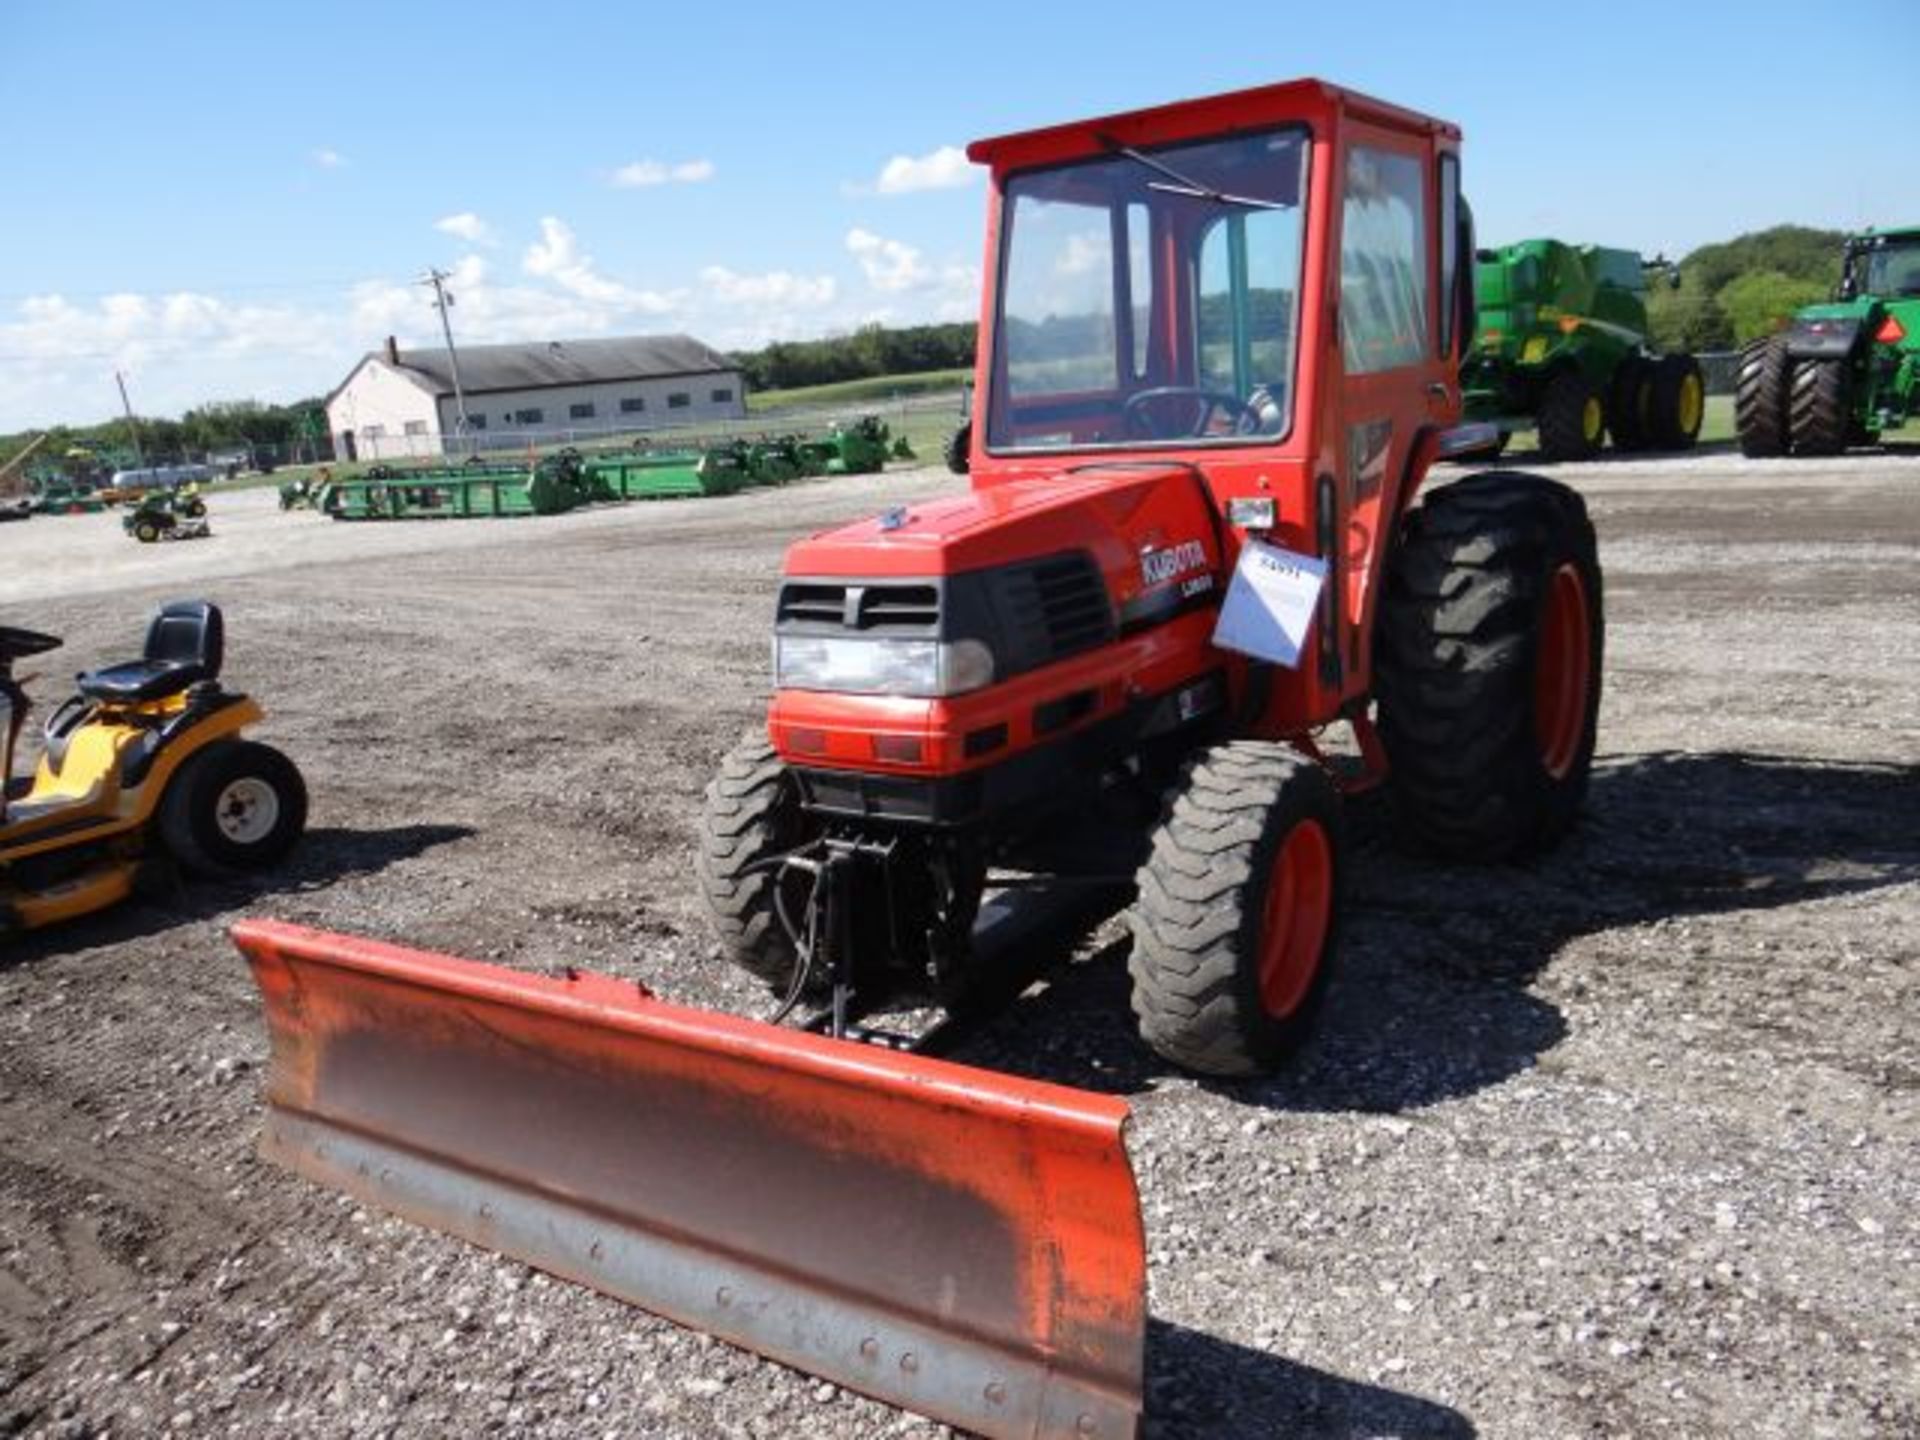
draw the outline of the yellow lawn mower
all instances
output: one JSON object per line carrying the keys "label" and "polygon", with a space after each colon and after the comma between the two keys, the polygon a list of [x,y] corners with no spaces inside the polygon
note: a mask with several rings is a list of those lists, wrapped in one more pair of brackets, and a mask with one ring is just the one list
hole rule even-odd
{"label": "yellow lawn mower", "polygon": [[264,713],[255,700],[220,685],[225,625],[219,608],[203,600],[165,604],[150,623],[142,658],[80,674],[76,694],[49,715],[43,751],[31,776],[13,777],[14,752],[30,705],[14,663],[59,647],[59,637],[0,625],[0,701],[5,707],[0,803],[0,937],[98,910],[126,898],[145,877],[167,874],[169,862],[189,872],[214,876],[267,868],[285,856],[304,830],[308,799],[300,772],[279,750],[240,738]]}

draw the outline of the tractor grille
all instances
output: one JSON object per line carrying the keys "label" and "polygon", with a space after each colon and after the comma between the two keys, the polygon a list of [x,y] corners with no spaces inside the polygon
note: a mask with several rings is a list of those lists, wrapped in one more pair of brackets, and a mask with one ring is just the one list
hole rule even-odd
{"label": "tractor grille", "polygon": [[1109,640],[1113,632],[1113,616],[1105,583],[1090,555],[1072,553],[1011,567],[994,575],[1010,671],[1034,668],[1095,648]]}
{"label": "tractor grille", "polygon": [[789,582],[781,588],[776,622],[783,627],[857,630],[884,633],[936,634],[941,612],[939,589],[933,584],[920,583],[808,581]]}

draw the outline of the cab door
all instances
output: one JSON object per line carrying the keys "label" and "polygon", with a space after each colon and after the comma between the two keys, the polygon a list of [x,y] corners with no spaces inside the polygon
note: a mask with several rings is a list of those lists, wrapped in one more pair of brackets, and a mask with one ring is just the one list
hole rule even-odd
{"label": "cab door", "polygon": [[1320,682],[1347,700],[1368,690],[1379,559],[1389,544],[1412,454],[1432,432],[1459,419],[1453,278],[1464,259],[1457,254],[1458,160],[1428,137],[1349,121],[1340,153],[1341,201],[1336,252],[1339,266],[1338,343],[1340,374],[1331,440],[1332,472],[1318,476],[1319,550],[1333,566],[1323,618]]}

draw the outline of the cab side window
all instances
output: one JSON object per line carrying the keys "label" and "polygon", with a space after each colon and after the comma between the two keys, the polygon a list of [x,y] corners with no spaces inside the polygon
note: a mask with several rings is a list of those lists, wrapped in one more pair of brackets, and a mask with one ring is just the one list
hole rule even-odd
{"label": "cab side window", "polygon": [[1341,249],[1342,295],[1340,317],[1345,366],[1349,374],[1378,373],[1421,361],[1429,352],[1428,248],[1424,166],[1417,157],[1358,145],[1349,151],[1346,167]]}

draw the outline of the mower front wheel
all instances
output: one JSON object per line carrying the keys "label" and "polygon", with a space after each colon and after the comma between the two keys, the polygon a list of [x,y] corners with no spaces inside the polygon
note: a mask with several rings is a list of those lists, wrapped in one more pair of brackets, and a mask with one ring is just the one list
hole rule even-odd
{"label": "mower front wheel", "polygon": [[304,831],[308,805],[305,783],[293,762],[272,747],[248,741],[225,741],[189,759],[169,782],[159,810],[159,834],[167,849],[184,868],[200,874],[217,875],[266,869],[285,857]]}
{"label": "mower front wheel", "polygon": [[1323,997],[1336,945],[1344,849],[1340,796],[1325,770],[1285,746],[1269,742],[1239,741],[1213,746],[1189,764],[1155,834],[1148,860],[1137,874],[1138,896],[1127,917],[1132,936],[1132,1004],[1143,1040],[1160,1055],[1187,1069],[1212,1075],[1245,1076],[1273,1070],[1288,1060],[1307,1038]]}
{"label": "mower front wheel", "polygon": [[[790,985],[800,956],[776,908],[776,891],[784,884],[787,914],[798,924],[805,915],[809,883],[804,871],[767,868],[765,862],[800,847],[819,835],[819,823],[804,810],[798,786],[763,733],[747,735],[727,754],[705,792],[695,866],[714,926],[727,959],[781,995]],[[819,991],[826,977],[813,979],[809,989]]]}

